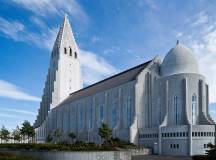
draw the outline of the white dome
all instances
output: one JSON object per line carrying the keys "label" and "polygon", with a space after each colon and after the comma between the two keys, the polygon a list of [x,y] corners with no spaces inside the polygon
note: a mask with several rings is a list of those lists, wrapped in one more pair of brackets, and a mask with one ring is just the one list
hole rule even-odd
{"label": "white dome", "polygon": [[176,46],[169,51],[165,57],[162,63],[161,68],[161,75],[163,76],[167,76],[182,73],[199,73],[199,68],[198,63],[196,59],[193,55],[192,51],[188,48],[177,42]]}

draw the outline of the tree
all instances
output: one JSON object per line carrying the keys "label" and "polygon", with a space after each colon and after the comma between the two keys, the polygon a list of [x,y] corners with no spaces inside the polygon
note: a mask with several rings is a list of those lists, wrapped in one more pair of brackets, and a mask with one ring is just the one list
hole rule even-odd
{"label": "tree", "polygon": [[20,130],[22,135],[23,135],[24,138],[28,137],[27,138],[28,142],[31,142],[29,141],[31,137],[32,139],[35,135],[35,131],[33,126],[31,126],[30,122],[28,122],[27,120],[23,122],[22,127]]}
{"label": "tree", "polygon": [[216,145],[210,144],[208,144],[209,151],[208,149],[207,152],[207,156],[208,160],[215,160],[216,158]]}
{"label": "tree", "polygon": [[10,138],[10,133],[3,125],[0,132],[0,138],[6,142],[8,142],[8,141]]}
{"label": "tree", "polygon": [[21,141],[22,137],[21,132],[19,128],[19,126],[17,126],[16,129],[14,129],[12,133],[13,139],[14,141],[19,142]]}
{"label": "tree", "polygon": [[58,129],[56,129],[55,133],[54,131],[54,136],[55,136],[58,142],[59,142],[59,140],[61,136],[61,131]]}
{"label": "tree", "polygon": [[103,140],[104,138],[104,142],[106,143],[111,139],[112,135],[112,131],[107,124],[103,123],[102,122],[101,128],[100,126],[98,134]]}
{"label": "tree", "polygon": [[52,135],[50,134],[49,133],[46,139],[46,143],[47,141],[48,143],[52,141],[53,139]]}
{"label": "tree", "polygon": [[73,142],[74,142],[74,141],[76,138],[76,136],[74,132],[70,132],[68,135],[68,137],[70,137]]}

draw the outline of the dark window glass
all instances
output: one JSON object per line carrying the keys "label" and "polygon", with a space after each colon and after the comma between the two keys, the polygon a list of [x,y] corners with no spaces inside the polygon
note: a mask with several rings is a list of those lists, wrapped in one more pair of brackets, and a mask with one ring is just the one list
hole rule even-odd
{"label": "dark window glass", "polygon": [[65,46],[64,51],[64,53],[67,54],[67,48]]}
{"label": "dark window glass", "polygon": [[70,56],[72,56],[72,49],[70,47]]}
{"label": "dark window glass", "polygon": [[77,52],[75,52],[75,58],[77,58]]}

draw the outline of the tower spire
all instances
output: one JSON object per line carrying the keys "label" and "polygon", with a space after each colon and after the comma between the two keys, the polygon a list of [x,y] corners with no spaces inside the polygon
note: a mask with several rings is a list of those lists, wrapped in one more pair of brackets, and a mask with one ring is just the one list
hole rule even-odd
{"label": "tower spire", "polygon": [[57,36],[54,46],[55,47],[60,48],[62,44],[62,40],[63,42],[65,38],[66,40],[66,37],[73,42],[70,43],[74,43],[76,46],[75,38],[74,38],[70,23],[69,24],[68,16],[65,12],[64,19],[62,25],[61,25],[58,33]]}

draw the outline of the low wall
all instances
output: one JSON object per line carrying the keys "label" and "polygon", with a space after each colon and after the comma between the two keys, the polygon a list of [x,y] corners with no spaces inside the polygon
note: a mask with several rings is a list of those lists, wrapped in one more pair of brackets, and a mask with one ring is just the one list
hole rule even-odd
{"label": "low wall", "polygon": [[14,153],[18,155],[23,155],[28,156],[35,157],[41,160],[131,160],[132,158],[133,157],[139,155],[147,155],[151,154],[151,149],[147,149],[145,148],[143,149],[132,149],[125,151],[126,150],[120,151],[87,151],[75,152],[55,151],[29,151],[1,149],[0,148],[0,152],[10,152]]}

